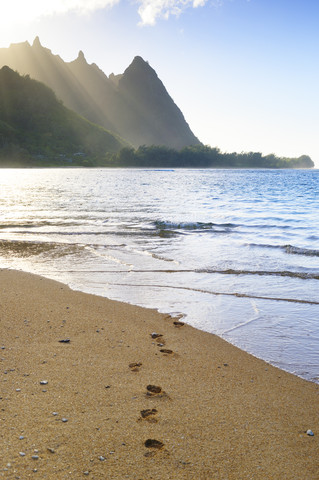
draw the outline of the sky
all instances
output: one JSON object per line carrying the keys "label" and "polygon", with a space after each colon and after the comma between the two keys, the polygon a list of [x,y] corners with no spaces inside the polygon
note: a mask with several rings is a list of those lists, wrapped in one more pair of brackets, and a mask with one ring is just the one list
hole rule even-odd
{"label": "sky", "polygon": [[254,151],[281,156],[297,157],[303,154],[309,154],[319,169],[319,0],[12,0],[8,2],[0,0],[0,48],[28,40],[31,44],[36,36],[40,37],[41,44],[68,61],[74,60],[81,49],[89,63],[96,63],[106,75],[123,73],[136,55],[142,56],[156,71],[172,98],[182,111],[194,134],[205,144],[219,148],[224,152]]}

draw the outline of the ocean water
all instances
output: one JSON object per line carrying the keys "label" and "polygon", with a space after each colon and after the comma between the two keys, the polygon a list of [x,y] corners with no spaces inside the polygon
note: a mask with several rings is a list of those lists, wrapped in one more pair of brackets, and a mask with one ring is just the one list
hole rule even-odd
{"label": "ocean water", "polygon": [[200,170],[99,169],[0,169],[0,268],[21,269],[61,281],[75,289],[183,316],[186,322],[198,328],[218,335],[245,350],[285,370],[319,384],[319,170]]}

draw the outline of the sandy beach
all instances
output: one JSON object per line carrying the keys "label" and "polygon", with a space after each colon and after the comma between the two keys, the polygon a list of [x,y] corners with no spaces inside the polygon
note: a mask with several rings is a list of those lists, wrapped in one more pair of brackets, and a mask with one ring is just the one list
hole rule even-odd
{"label": "sandy beach", "polygon": [[[240,480],[257,479],[314,480],[319,478],[319,386],[277,369],[212,335],[197,330],[168,315],[71,290],[65,285],[26,273],[2,270],[0,274],[0,479],[125,479],[138,480],[189,479]],[[309,429],[314,435],[306,434]]]}

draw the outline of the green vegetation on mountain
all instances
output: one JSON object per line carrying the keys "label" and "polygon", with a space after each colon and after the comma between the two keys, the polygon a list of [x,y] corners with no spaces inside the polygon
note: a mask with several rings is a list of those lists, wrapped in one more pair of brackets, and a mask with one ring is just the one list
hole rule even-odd
{"label": "green vegetation on mountain", "polygon": [[27,165],[52,166],[69,165],[96,165],[100,159],[105,157],[105,153],[115,153],[128,144],[125,141],[102,128],[91,123],[65,107],[57,99],[54,92],[47,86],[26,76],[22,77],[5,65],[0,71],[0,166]]}
{"label": "green vegetation on mountain", "polygon": [[120,167],[168,168],[276,168],[313,168],[314,164],[310,157],[306,155],[296,158],[277,157],[273,154],[263,156],[260,152],[236,153],[223,153],[217,148],[213,148],[199,145],[184,148],[178,151],[166,147],[152,146],[150,147],[142,146],[135,150],[132,148],[126,147],[115,154],[108,154],[105,166]]}

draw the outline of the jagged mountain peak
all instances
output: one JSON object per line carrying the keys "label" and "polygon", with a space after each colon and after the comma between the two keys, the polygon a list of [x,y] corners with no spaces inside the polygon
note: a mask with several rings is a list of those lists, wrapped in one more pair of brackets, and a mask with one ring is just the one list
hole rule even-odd
{"label": "jagged mountain peak", "polygon": [[82,50],[80,50],[78,54],[77,61],[79,61],[87,63],[85,56]]}
{"label": "jagged mountain peak", "polygon": [[45,47],[41,44],[39,36],[36,36],[33,42],[31,47],[30,47],[33,53],[37,54],[35,55],[46,56],[47,58],[54,57],[60,59],[59,55],[53,55],[51,50],[50,49]]}
{"label": "jagged mountain peak", "polygon": [[154,92],[154,89],[158,90],[159,89],[166,92],[166,89],[158,77],[156,72],[149,64],[149,63],[139,56],[135,56],[133,60],[118,80],[119,87],[131,91],[133,95],[138,95],[138,100],[141,101],[141,96],[146,98],[147,97]]}
{"label": "jagged mountain peak", "polygon": [[149,65],[148,61],[146,61],[140,56],[135,56],[133,60],[126,70],[125,70],[123,75],[125,75],[132,72],[140,72],[145,74],[146,73],[154,75],[157,77],[157,75],[154,69]]}
{"label": "jagged mountain peak", "polygon": [[33,42],[32,47],[38,48],[39,47],[43,48],[42,47],[41,43],[39,37],[40,36],[36,36]]}
{"label": "jagged mountain peak", "polygon": [[131,64],[132,65],[138,65],[142,66],[149,65],[147,61],[146,61],[140,56],[135,56]]}

